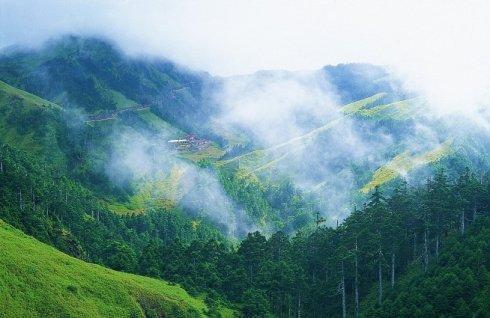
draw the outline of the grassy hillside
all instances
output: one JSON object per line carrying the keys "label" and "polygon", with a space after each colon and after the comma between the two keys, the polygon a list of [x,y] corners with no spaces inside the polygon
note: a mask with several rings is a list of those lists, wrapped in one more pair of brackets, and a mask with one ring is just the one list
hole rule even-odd
{"label": "grassy hillside", "polygon": [[178,317],[196,317],[205,316],[206,307],[203,301],[191,297],[180,287],[163,281],[111,270],[73,258],[24,234],[0,220],[0,308],[3,317],[161,317],[165,316]]}
{"label": "grassy hillside", "polygon": [[[306,152],[312,152],[319,147],[318,143],[321,138],[330,135],[332,130],[346,122],[345,117],[374,124],[381,121],[390,121],[394,122],[407,121],[416,116],[424,102],[419,98],[414,98],[393,102],[386,102],[390,97],[385,93],[380,93],[346,105],[342,109],[343,117],[338,118],[303,135],[269,148],[256,150],[219,162],[217,166],[225,166],[236,163],[241,168],[249,170],[252,175],[272,170],[280,163],[293,160],[297,153]],[[385,165],[372,172],[371,179],[360,189],[362,193],[367,193],[375,187],[383,184],[418,167],[436,162],[451,152],[451,142],[448,141],[442,145],[423,154],[410,155],[401,149],[395,150],[397,154]]]}
{"label": "grassy hillside", "polygon": [[63,157],[57,141],[57,133],[59,126],[60,107],[55,104],[24,91],[13,87],[0,80],[0,140],[7,143],[14,144],[21,149],[40,155],[44,155],[48,154],[55,160]]}
{"label": "grassy hillside", "polygon": [[429,151],[419,154],[412,155],[407,152],[401,153],[384,165],[379,168],[374,172],[370,181],[361,188],[361,193],[367,193],[376,187],[384,184],[400,176],[404,176],[411,171],[419,167],[437,162],[452,152],[452,140],[447,140],[447,141]]}
{"label": "grassy hillside", "polygon": [[14,96],[21,98],[27,101],[30,105],[35,106],[37,106],[49,108],[58,108],[60,107],[51,102],[45,100],[37,96],[16,88],[7,84],[6,82],[0,81],[0,90],[5,93]]}
{"label": "grassy hillside", "polygon": [[203,83],[210,78],[207,74],[193,72],[165,60],[129,58],[110,42],[94,38],[83,38],[75,36],[66,36],[51,41],[38,50],[24,51],[0,52],[0,78],[7,83],[57,103],[65,108],[77,108],[88,114],[95,114],[134,106],[135,104],[149,106],[161,117],[181,128],[196,130],[208,114],[201,100],[201,90]]}
{"label": "grassy hillside", "polygon": [[385,93],[379,93],[374,95],[348,104],[343,107],[342,110],[344,114],[349,115],[355,113],[364,108],[377,102],[383,98],[388,94]]}

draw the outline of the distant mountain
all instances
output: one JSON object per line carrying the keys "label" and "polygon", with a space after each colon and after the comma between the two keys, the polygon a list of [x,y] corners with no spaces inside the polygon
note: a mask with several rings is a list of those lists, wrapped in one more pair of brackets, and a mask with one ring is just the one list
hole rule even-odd
{"label": "distant mountain", "polygon": [[[150,206],[164,207],[169,203],[184,206],[192,218],[215,216],[211,211],[216,208],[226,215],[237,214],[241,222],[219,219],[223,223],[246,223],[245,228],[278,229],[293,231],[310,224],[316,211],[343,217],[349,213],[352,205],[362,203],[367,193],[377,186],[388,186],[401,177],[420,182],[435,167],[460,170],[467,165],[481,171],[489,167],[488,140],[477,133],[471,135],[425,116],[426,100],[403,90],[401,83],[384,67],[367,64],[341,64],[310,72],[261,71],[256,74],[230,78],[213,77],[206,73],[191,71],[169,61],[131,57],[124,54],[112,43],[102,39],[66,36],[48,43],[38,50],[6,50],[0,56],[0,109],[4,115],[0,121],[1,141],[50,160],[67,169],[72,177],[88,186],[108,202],[110,209],[117,213],[140,213]],[[213,95],[225,87],[230,79],[246,82],[253,86],[266,85],[270,79],[277,81],[297,81],[306,88],[313,79],[320,90],[328,90],[343,107],[339,114],[309,114],[307,107],[297,118],[302,132],[276,143],[265,146],[256,140],[256,131],[234,127],[229,130],[219,128],[220,107]],[[207,197],[219,198],[220,203],[202,199]],[[176,148],[169,140],[185,143]]]}
{"label": "distant mountain", "polygon": [[56,103],[65,108],[79,108],[87,115],[111,111],[135,105],[149,106],[155,113],[178,126],[190,130],[195,130],[197,125],[202,123],[202,118],[208,115],[210,111],[203,102],[203,88],[211,78],[208,74],[193,72],[168,61],[155,59],[131,58],[122,53],[114,44],[97,38],[83,38],[75,36],[67,36],[49,42],[39,50],[9,50],[0,56],[0,78],[9,84]]}
{"label": "distant mountain", "polygon": [[400,82],[390,74],[387,68],[370,64],[357,63],[339,64],[335,66],[328,65],[321,70],[327,78],[329,82],[333,85],[340,96],[340,100],[342,104],[346,104],[369,97],[381,92],[389,93],[392,98],[402,99],[407,98],[408,94],[404,91]]}
{"label": "distant mountain", "polygon": [[[273,312],[283,316],[292,312],[309,317],[321,312],[340,317],[342,304],[354,313],[354,293],[361,298],[360,315],[390,317],[400,310],[408,317],[415,312],[430,314],[459,312],[463,317],[476,308],[484,313],[488,291],[484,281],[475,284],[475,279],[488,276],[481,262],[488,232],[487,203],[490,142],[488,131],[461,117],[432,116],[429,100],[406,91],[388,68],[366,64],[341,64],[307,72],[273,71],[223,78],[190,70],[166,60],[127,56],[108,40],[67,35],[32,50],[10,48],[0,53],[0,267],[0,313],[8,316],[229,317],[238,315],[229,307],[258,318]],[[446,294],[458,300],[454,307],[430,296],[447,286],[447,274],[468,277],[456,283],[466,294],[450,288]],[[381,291],[389,269],[392,287],[386,286],[382,307],[374,300]],[[470,251],[463,261],[457,260],[462,251]],[[472,269],[461,275],[460,263]],[[433,303],[437,306],[418,308],[420,303]],[[129,273],[151,276],[162,280],[151,279]]]}

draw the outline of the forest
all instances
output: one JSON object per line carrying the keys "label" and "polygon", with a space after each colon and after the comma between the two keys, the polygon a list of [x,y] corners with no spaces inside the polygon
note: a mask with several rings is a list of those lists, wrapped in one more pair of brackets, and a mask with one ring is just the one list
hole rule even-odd
{"label": "forest", "polygon": [[234,243],[224,237],[210,225],[196,227],[177,210],[155,211],[139,215],[123,216],[110,213],[91,191],[58,169],[8,145],[2,145],[0,155],[0,218],[40,240],[76,257],[122,271],[160,278],[179,284],[193,295],[204,297],[210,309],[226,304],[241,311],[245,317],[344,317],[348,316],[371,317],[429,317],[440,316],[463,317],[485,317],[490,311],[490,245],[490,178],[488,174],[481,177],[466,169],[456,176],[441,169],[418,186],[410,186],[404,180],[397,181],[393,191],[386,195],[377,187],[365,205],[358,207],[335,228],[318,225],[298,231],[292,237],[280,231],[268,236],[258,232],[249,233],[242,241]]}
{"label": "forest", "polygon": [[[451,112],[436,117],[429,98],[404,87],[391,68],[363,63],[329,65],[307,72],[273,70],[227,77],[194,70],[162,58],[134,56],[106,38],[66,35],[33,49],[0,50],[0,317],[6,304],[6,316],[155,317],[343,317],[490,317],[490,193],[488,112],[470,113],[474,118]],[[184,139],[187,146],[171,145]]]}

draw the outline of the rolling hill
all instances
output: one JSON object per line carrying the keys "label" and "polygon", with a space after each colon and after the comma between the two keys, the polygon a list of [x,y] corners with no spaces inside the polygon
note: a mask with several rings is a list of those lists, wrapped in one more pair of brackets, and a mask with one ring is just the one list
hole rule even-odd
{"label": "rolling hill", "polygon": [[0,220],[0,309],[2,317],[165,317],[205,317],[207,308],[203,301],[192,297],[179,287],[160,280],[119,272],[73,258],[24,234]]}

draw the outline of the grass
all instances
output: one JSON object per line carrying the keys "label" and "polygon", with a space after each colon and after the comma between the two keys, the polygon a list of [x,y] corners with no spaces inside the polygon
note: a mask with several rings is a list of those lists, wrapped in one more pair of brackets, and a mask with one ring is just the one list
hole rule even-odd
{"label": "grass", "polygon": [[[417,115],[418,111],[423,107],[424,101],[420,98],[413,98],[399,101],[387,104],[380,104],[387,95],[386,93],[379,93],[367,98],[345,105],[342,109],[343,116],[332,121],[303,135],[266,149],[260,149],[226,160],[221,161],[216,164],[219,166],[225,166],[232,163],[238,163],[239,167],[248,170],[250,174],[263,172],[275,168],[281,161],[287,161],[297,149],[305,148],[321,134],[326,133],[334,127],[342,123],[345,117],[357,117],[361,119],[372,120],[390,120],[399,121],[406,120]],[[372,180],[361,188],[361,193],[367,193],[376,186],[383,184],[395,178],[399,175],[407,172],[421,165],[437,161],[450,150],[450,146],[446,142],[442,146],[422,155],[412,157],[407,153],[402,153],[397,156],[385,166],[379,168],[373,175]]]}
{"label": "grass", "polygon": [[214,161],[218,160],[219,158],[223,156],[225,152],[215,143],[211,143],[202,149],[194,151],[185,150],[180,152],[179,155],[180,157],[191,161],[196,163],[202,160],[208,159]]}
{"label": "grass", "polygon": [[117,91],[111,90],[109,90],[110,96],[111,94],[111,98],[115,103],[117,108],[119,109],[123,109],[135,106],[138,104],[134,101],[127,98],[121,93]]}
{"label": "grass", "polygon": [[63,155],[57,144],[56,128],[58,124],[56,121],[61,109],[58,105],[43,99],[39,97],[9,85],[4,82],[0,81],[0,139],[5,143],[13,145],[30,153],[41,155],[46,155],[55,160],[63,158]]}
{"label": "grass", "polygon": [[162,134],[167,137],[177,138],[178,137],[185,136],[185,133],[170,124],[161,118],[156,115],[149,109],[145,109],[138,112],[138,116],[147,123],[150,128]]}
{"label": "grass", "polygon": [[387,93],[379,93],[370,97],[351,103],[346,105],[342,108],[342,112],[346,115],[350,115],[356,113],[362,109],[363,109],[370,105],[387,96]]}
{"label": "grass", "polygon": [[359,109],[355,114],[362,117],[380,120],[386,119],[397,120],[406,120],[413,117],[421,107],[423,104],[423,100],[420,98],[414,98],[395,102],[389,104],[381,105],[374,107],[365,109]]}
{"label": "grass", "polygon": [[[111,270],[98,265],[87,263],[64,254],[55,249],[36,240],[0,220],[0,316],[5,317],[142,317],[154,315],[160,317],[204,317],[207,309],[203,301],[192,297],[179,286],[170,284],[164,281]],[[228,311],[223,309],[224,315]]]}
{"label": "grass", "polygon": [[[237,161],[241,166],[249,169],[255,172],[264,171],[277,165],[280,161],[287,160],[289,152],[295,147],[304,147],[322,133],[328,132],[332,128],[342,123],[342,116],[329,122],[325,125],[319,127],[305,134],[269,148],[256,150],[230,159],[219,162],[217,166],[224,166]],[[369,107],[387,96],[387,93],[379,93],[369,97],[346,105],[342,108],[342,112],[345,117],[355,116],[360,116],[369,119],[383,119],[404,120],[410,117],[416,110],[420,100],[417,98],[371,107]]]}
{"label": "grass", "polygon": [[377,169],[374,173],[370,181],[362,187],[360,191],[365,194],[367,193],[376,187],[388,182],[399,176],[403,175],[418,167],[439,161],[444,157],[451,153],[452,149],[452,140],[446,140],[444,143],[429,151],[418,155],[411,155],[407,152],[403,152],[392,159],[391,161]]}
{"label": "grass", "polygon": [[256,150],[237,157],[219,162],[217,166],[224,166],[238,161],[241,167],[246,167],[258,171],[273,167],[279,162],[287,158],[287,155],[297,147],[305,147],[309,142],[313,141],[320,134],[329,130],[342,122],[342,118],[337,118],[303,135],[291,139],[287,141],[269,148]]}
{"label": "grass", "polygon": [[22,99],[26,101],[28,105],[35,106],[50,108],[61,109],[58,105],[41,98],[37,96],[11,86],[4,82],[0,80],[0,91],[4,92],[8,95],[15,96]]}
{"label": "grass", "polygon": [[114,213],[122,215],[133,214],[140,214],[145,213],[147,209],[152,207],[159,208],[166,210],[170,210],[175,207],[185,194],[181,188],[181,178],[185,172],[185,168],[175,164],[170,170],[168,174],[162,173],[153,176],[151,179],[139,180],[135,186],[135,194],[132,195],[127,202],[119,202],[112,200],[106,200],[105,202],[108,209]]}

